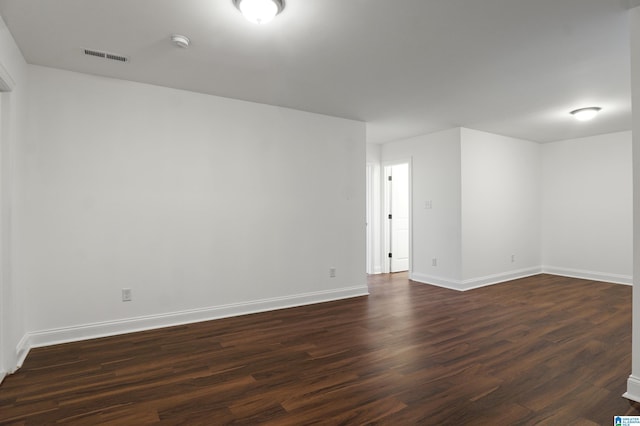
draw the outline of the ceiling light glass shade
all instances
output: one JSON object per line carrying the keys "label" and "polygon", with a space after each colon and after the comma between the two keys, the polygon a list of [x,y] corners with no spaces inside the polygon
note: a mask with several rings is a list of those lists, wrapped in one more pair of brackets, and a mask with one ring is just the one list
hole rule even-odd
{"label": "ceiling light glass shade", "polygon": [[598,114],[601,109],[600,107],[589,107],[585,108],[581,108],[570,112],[577,120],[582,121],[587,121],[592,119]]}
{"label": "ceiling light glass shade", "polygon": [[281,12],[284,7],[284,0],[234,0],[236,7],[240,10],[247,20],[254,23],[263,24],[272,20],[277,14]]}

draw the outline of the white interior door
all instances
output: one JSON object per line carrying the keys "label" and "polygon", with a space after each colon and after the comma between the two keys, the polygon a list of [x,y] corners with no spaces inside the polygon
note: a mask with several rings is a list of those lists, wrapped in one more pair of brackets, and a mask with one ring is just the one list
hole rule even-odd
{"label": "white interior door", "polygon": [[389,223],[387,227],[389,233],[388,237],[389,257],[389,271],[394,272],[407,271],[409,268],[409,243],[410,239],[409,218],[409,167],[408,163],[404,163],[385,167],[386,177],[387,175],[388,209],[387,219]]}

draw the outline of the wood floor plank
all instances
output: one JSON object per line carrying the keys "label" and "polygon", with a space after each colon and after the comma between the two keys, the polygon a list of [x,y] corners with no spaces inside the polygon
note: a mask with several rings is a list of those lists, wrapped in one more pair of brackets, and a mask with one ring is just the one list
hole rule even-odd
{"label": "wood floor plank", "polygon": [[640,415],[640,407],[622,398],[631,366],[631,287],[548,275],[540,275],[462,293],[409,281],[404,273],[369,276],[370,296],[36,349],[32,351],[19,372],[6,378],[0,388],[0,424],[42,425],[51,423],[140,425],[147,424],[263,424],[276,425],[325,424],[403,424],[590,425],[610,424],[614,415]]}

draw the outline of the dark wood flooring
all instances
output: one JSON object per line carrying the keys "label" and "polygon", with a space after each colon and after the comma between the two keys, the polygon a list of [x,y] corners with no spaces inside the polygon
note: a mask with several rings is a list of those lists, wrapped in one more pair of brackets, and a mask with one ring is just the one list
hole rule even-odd
{"label": "dark wood flooring", "polygon": [[462,293],[408,281],[405,274],[370,276],[371,296],[31,350],[23,368],[0,385],[0,424],[44,425],[49,423],[138,425],[147,424],[257,424],[288,425],[321,424],[460,425],[612,425],[613,415],[640,415],[638,408],[621,397],[631,368],[631,287],[545,275],[541,275]]}

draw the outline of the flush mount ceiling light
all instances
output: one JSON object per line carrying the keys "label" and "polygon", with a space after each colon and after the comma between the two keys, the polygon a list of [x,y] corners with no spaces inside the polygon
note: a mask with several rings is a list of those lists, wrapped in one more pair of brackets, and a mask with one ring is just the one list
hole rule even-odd
{"label": "flush mount ceiling light", "polygon": [[577,120],[582,121],[587,121],[592,119],[598,114],[601,109],[600,107],[588,107],[586,108],[582,108],[571,111],[570,114],[574,116]]}
{"label": "flush mount ceiling light", "polygon": [[172,35],[171,39],[174,45],[181,48],[188,48],[190,44],[190,41],[188,37],[187,37],[183,35],[175,34],[173,35]]}
{"label": "flush mount ceiling light", "polygon": [[269,22],[284,9],[284,0],[233,0],[234,4],[241,12],[246,19],[253,23],[262,24]]}

